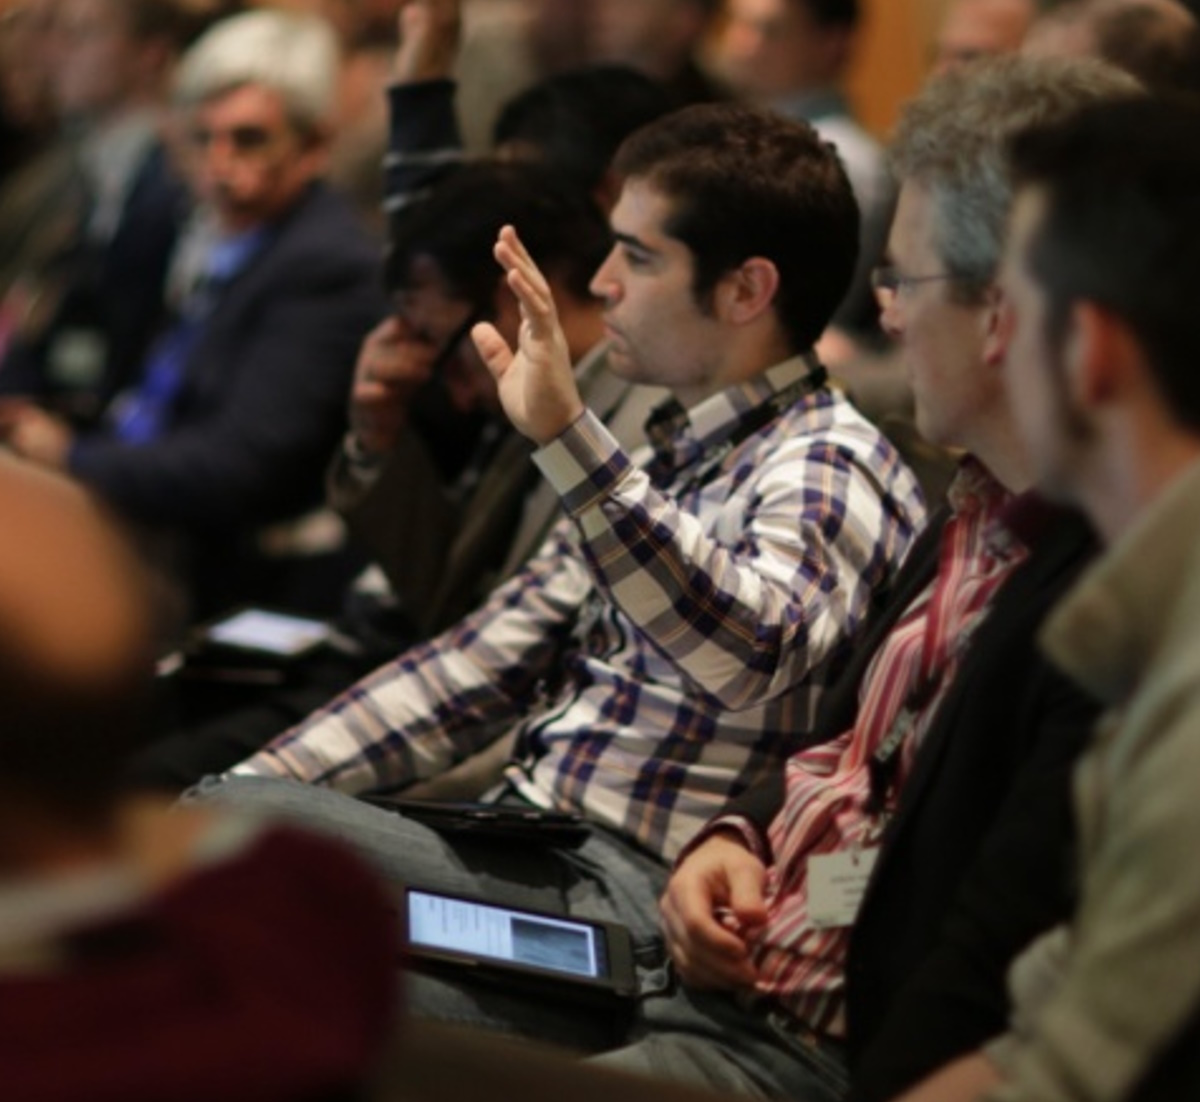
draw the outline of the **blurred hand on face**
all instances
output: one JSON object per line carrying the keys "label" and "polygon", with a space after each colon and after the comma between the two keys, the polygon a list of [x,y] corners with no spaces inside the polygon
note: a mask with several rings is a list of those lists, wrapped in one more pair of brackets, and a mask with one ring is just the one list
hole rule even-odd
{"label": "blurred hand on face", "polygon": [[383,457],[392,451],[407,423],[411,404],[416,393],[429,379],[437,351],[427,343],[414,338],[408,326],[398,317],[391,316],[376,326],[366,338],[360,350],[352,387],[349,413],[351,429],[361,449],[373,457]]}

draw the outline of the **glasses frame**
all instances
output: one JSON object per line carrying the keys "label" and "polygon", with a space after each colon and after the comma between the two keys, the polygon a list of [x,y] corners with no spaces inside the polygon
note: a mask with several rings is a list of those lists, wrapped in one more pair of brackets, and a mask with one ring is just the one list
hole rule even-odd
{"label": "glasses frame", "polygon": [[872,268],[870,275],[870,283],[874,292],[878,295],[899,296],[904,288],[932,282],[953,280],[956,276],[947,272],[915,276],[903,275],[895,264],[883,264]]}
{"label": "glasses frame", "polygon": [[463,340],[467,338],[475,325],[489,318],[489,311],[483,307],[477,307],[472,309],[463,322],[458,325],[446,340],[435,357],[430,367],[430,376],[435,377],[441,374],[447,362],[453,357]]}

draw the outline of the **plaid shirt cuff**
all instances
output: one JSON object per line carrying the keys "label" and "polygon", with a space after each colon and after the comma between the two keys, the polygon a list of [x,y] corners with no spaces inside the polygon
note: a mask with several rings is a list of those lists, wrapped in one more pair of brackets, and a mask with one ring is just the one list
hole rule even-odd
{"label": "plaid shirt cuff", "polygon": [[577,517],[606,497],[631,468],[631,462],[619,443],[591,410],[586,411],[556,439],[533,454],[534,461],[559,495],[568,516]]}

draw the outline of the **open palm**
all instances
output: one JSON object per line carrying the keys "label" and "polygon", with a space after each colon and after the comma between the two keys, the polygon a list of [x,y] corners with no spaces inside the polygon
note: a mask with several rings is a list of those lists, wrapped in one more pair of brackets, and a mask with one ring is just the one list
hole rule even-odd
{"label": "open palm", "polygon": [[558,436],[582,414],[584,407],[574,377],[566,341],[548,283],[520,241],[513,227],[503,227],[495,247],[495,257],[505,270],[508,285],[518,299],[521,317],[517,350],[513,350],[492,324],[482,323],[471,332],[478,352],[495,377],[502,405],[511,422],[522,433],[539,444],[547,444]]}

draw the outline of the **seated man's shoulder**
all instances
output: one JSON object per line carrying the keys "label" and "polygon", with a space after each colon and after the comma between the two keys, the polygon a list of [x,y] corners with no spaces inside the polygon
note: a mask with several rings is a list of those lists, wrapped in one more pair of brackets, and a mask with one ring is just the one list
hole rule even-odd
{"label": "seated man's shoulder", "polygon": [[281,272],[288,273],[294,278],[328,277],[331,273],[349,271],[369,277],[375,284],[379,283],[378,271],[383,247],[371,234],[345,198],[334,190],[319,184],[301,203],[276,239],[272,249]]}

